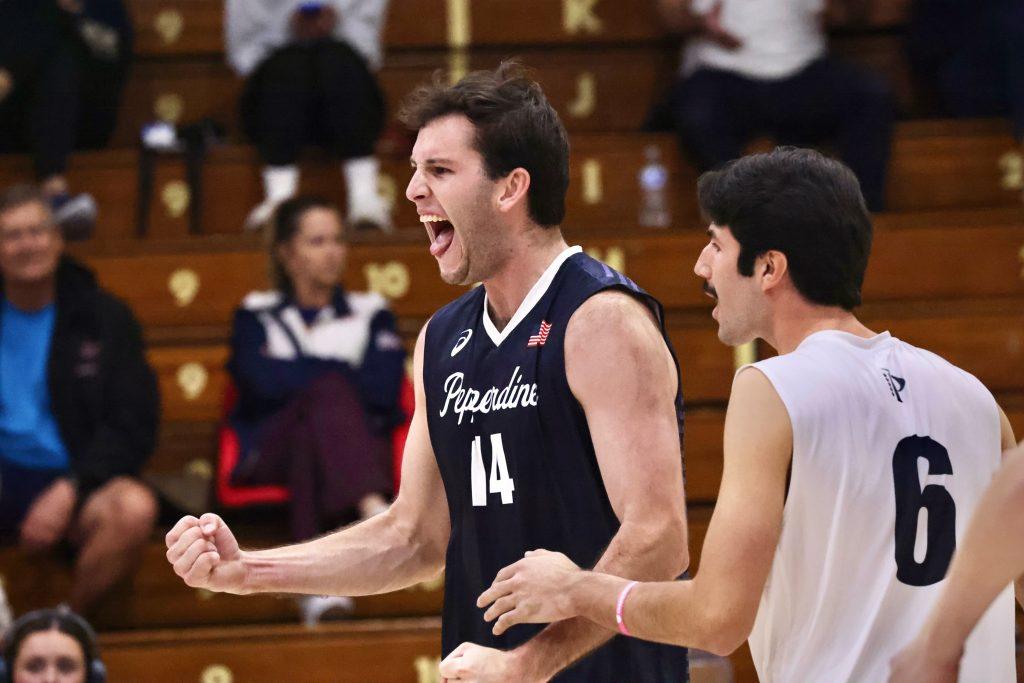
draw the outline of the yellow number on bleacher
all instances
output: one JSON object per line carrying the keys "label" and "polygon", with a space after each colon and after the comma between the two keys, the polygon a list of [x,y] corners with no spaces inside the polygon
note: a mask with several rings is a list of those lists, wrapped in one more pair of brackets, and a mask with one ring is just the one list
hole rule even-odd
{"label": "yellow number on bleacher", "polygon": [[159,119],[171,123],[178,123],[182,118],[184,111],[185,105],[183,97],[176,93],[166,93],[159,96],[154,103],[153,113]]}
{"label": "yellow number on bleacher", "polygon": [[185,24],[184,16],[178,10],[172,9],[167,9],[158,13],[154,21],[154,28],[163,41],[165,45],[171,45],[176,43],[183,31]]}
{"label": "yellow number on bleacher", "polygon": [[184,469],[186,473],[200,479],[209,480],[213,478],[213,466],[209,459],[195,459],[189,462]]}
{"label": "yellow number on bleacher", "polygon": [[233,673],[227,666],[221,665],[212,665],[203,670],[200,680],[201,683],[233,683]]}
{"label": "yellow number on bleacher", "polygon": [[607,264],[610,267],[624,274],[626,271],[626,261],[624,248],[617,247],[609,247],[604,254],[598,248],[590,248],[586,249],[586,253],[592,257]]}
{"label": "yellow number on bleacher", "polygon": [[408,292],[410,285],[410,277],[408,269],[404,264],[396,261],[391,261],[385,264],[369,263],[364,267],[364,275],[366,279],[368,289],[378,293],[390,299],[398,299],[404,297]]}
{"label": "yellow number on bleacher", "polygon": [[440,675],[439,670],[440,658],[424,656],[419,656],[414,661],[414,667],[417,673],[417,679],[418,683],[440,683]]}
{"label": "yellow number on bleacher", "polygon": [[583,202],[589,205],[597,204],[603,202],[603,193],[602,170],[600,161],[593,159],[586,159],[582,165],[582,182]]}
{"label": "yellow number on bleacher", "polygon": [[200,289],[200,277],[194,270],[186,268],[174,270],[168,281],[168,289],[174,298],[176,305],[183,308],[189,306],[195,299]]}
{"label": "yellow number on bleacher", "polygon": [[567,34],[574,35],[584,32],[592,34],[598,34],[604,29],[601,21],[594,13],[594,9],[597,4],[598,0],[563,0],[563,27]]}
{"label": "yellow number on bleacher", "polygon": [[448,47],[455,49],[462,49],[468,47],[471,42],[471,25],[470,0],[447,0],[447,31]]}
{"label": "yellow number on bleacher", "polygon": [[468,54],[462,49],[454,49],[449,52],[448,57],[448,75],[449,83],[454,84],[461,80],[469,72],[469,61]]}
{"label": "yellow number on bleacher", "polygon": [[178,368],[176,375],[176,381],[184,396],[187,401],[194,401],[202,394],[208,384],[209,374],[205,367],[201,363],[195,362],[189,362]]}
{"label": "yellow number on bleacher", "polygon": [[1018,152],[1007,152],[1000,157],[999,164],[1002,174],[1000,185],[1005,190],[1024,190],[1024,156]]}
{"label": "yellow number on bleacher", "polygon": [[161,193],[161,197],[167,212],[170,217],[176,219],[180,218],[184,215],[190,204],[191,198],[190,192],[187,184],[182,180],[168,182],[164,187]]}
{"label": "yellow number on bleacher", "polygon": [[571,115],[576,118],[585,118],[590,116],[596,108],[596,80],[594,74],[590,72],[582,72],[577,79],[577,91],[576,98],[568,106],[568,110]]}

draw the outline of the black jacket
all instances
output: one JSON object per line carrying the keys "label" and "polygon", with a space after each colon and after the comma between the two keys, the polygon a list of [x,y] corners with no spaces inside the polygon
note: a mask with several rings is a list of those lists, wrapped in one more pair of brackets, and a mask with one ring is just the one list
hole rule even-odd
{"label": "black jacket", "polygon": [[72,473],[79,485],[80,500],[116,475],[137,475],[154,450],[159,419],[159,394],[155,375],[146,361],[140,327],[127,305],[100,289],[92,272],[65,256],[57,270],[56,318],[47,369],[51,406],[63,441],[69,453]]}

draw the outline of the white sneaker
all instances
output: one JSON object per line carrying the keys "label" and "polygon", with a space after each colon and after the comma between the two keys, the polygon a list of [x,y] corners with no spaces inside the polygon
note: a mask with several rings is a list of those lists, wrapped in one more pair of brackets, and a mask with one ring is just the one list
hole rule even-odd
{"label": "white sneaker", "polygon": [[265,200],[251,211],[244,222],[244,230],[251,232],[259,232],[264,230],[271,220],[280,202],[269,200]]}
{"label": "white sneaker", "polygon": [[81,193],[74,195],[63,193],[50,200],[53,213],[54,221],[61,227],[64,237],[70,241],[85,239],[91,236],[94,232],[98,215],[98,209],[97,204],[93,196],[87,193]]}
{"label": "white sneaker", "polygon": [[368,230],[378,230],[390,234],[394,229],[390,212],[384,199],[375,194],[372,198],[364,198],[357,202],[352,202],[353,206],[350,211],[347,220],[348,227],[356,232]]}
{"label": "white sneaker", "polygon": [[[302,622],[307,628],[313,628],[323,620],[333,618],[344,618],[352,612],[355,606],[353,598],[345,596],[301,596],[298,601]],[[328,616],[328,612],[333,613]]]}

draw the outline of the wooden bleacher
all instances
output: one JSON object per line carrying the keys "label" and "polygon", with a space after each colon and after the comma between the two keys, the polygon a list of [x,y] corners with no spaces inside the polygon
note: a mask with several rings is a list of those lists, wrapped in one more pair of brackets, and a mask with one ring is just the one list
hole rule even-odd
{"label": "wooden bleacher", "polygon": [[[1021,186],[1014,160],[1020,158],[1007,123],[995,120],[917,121],[898,125],[889,177],[890,211],[906,212],[1019,206]],[[680,159],[673,137],[665,134],[579,134],[574,136],[566,226],[567,230],[610,231],[635,224],[639,202],[637,175],[644,163],[644,149],[650,145],[658,146],[669,170],[671,186],[682,189],[669,195],[674,227],[695,228],[701,225],[693,189],[697,173]],[[104,241],[134,238],[138,198],[137,153],[128,149],[75,155],[68,173],[73,186],[93,193],[103,210],[97,239]],[[239,234],[247,210],[260,201],[262,193],[255,151],[245,146],[223,146],[212,151],[204,171],[204,195],[201,230],[207,234]],[[165,239],[188,237],[190,196],[185,181],[185,169],[179,159],[167,158],[157,164],[148,237]],[[410,173],[407,160],[393,160],[382,164],[383,190],[394,205],[396,224],[401,232],[422,237],[413,205],[403,197]],[[303,164],[303,191],[320,193],[343,202],[338,164],[314,157]],[[20,157],[0,158],[0,184],[7,184],[29,176],[28,160]]]}
{"label": "wooden bleacher", "polygon": [[[650,2],[634,5],[603,0],[406,0],[394,4],[385,37],[387,60],[379,75],[392,113],[409,89],[439,68],[451,73],[492,66],[503,57],[518,55],[534,69],[571,133],[573,154],[567,230],[569,239],[633,278],[663,301],[682,365],[687,402],[686,453],[692,571],[696,566],[721,476],[721,444],[724,409],[735,361],[733,351],[719,343],[692,265],[705,240],[694,197],[695,171],[681,159],[673,136],[635,132],[675,73],[678,47],[661,29]],[[223,367],[231,312],[246,292],[268,286],[262,242],[241,232],[241,221],[261,196],[257,158],[238,130],[236,104],[241,85],[224,62],[221,0],[128,0],[136,26],[138,61],[129,80],[113,150],[75,155],[70,174],[73,187],[94,193],[102,208],[99,234],[73,251],[96,270],[102,284],[129,302],[141,320],[163,394],[164,418],[158,450],[146,470],[150,476],[182,475],[204,488],[214,467],[216,426],[226,378]],[[862,311],[865,323],[931,349],[974,372],[996,392],[1019,435],[1024,433],[1024,217],[1020,208],[1023,158],[1004,121],[918,120],[932,113],[905,66],[899,32],[909,1],[873,0],[866,23],[834,22],[834,51],[880,71],[893,81],[902,113],[913,118],[897,125],[889,183],[890,213],[879,215]],[[429,585],[357,600],[354,621],[309,631],[297,626],[293,602],[279,597],[214,595],[185,587],[166,564],[162,541],[155,537],[132,584],[116,591],[95,616],[113,681],[341,680],[433,681],[439,652],[439,586]],[[442,284],[404,191],[410,172],[402,149],[384,158],[382,190],[395,201],[396,235],[354,236],[345,285],[378,291],[390,298],[408,344],[431,311],[463,291]],[[212,151],[204,172],[203,236],[190,235],[184,167],[174,158],[158,162],[148,236],[136,237],[138,155],[134,149],[140,125],[158,116],[180,123],[208,116],[227,124],[229,143]],[[53,603],[66,593],[69,572],[59,560],[31,570],[15,549],[0,549],[0,571],[16,609]],[[657,145],[670,170],[673,229],[656,231],[635,229],[639,198],[636,180],[648,145]],[[303,189],[343,200],[337,164],[312,154],[303,161]],[[29,177],[30,165],[23,157],[1,157],[0,185]],[[244,543],[261,545],[281,541],[281,532],[242,526]],[[746,646],[732,660],[739,683],[755,680]]]}
{"label": "wooden bleacher", "polygon": [[[224,238],[216,237],[181,240],[139,240],[79,245],[74,251],[92,265],[103,285],[128,302],[136,310],[152,343],[189,339],[209,341],[226,340],[232,312],[247,292],[268,287],[266,258],[261,241],[254,237]],[[876,219],[873,251],[863,293],[867,302],[919,299],[943,300],[1024,296],[1024,281],[1020,279],[1021,211],[1015,207],[883,215]],[[567,230],[567,239],[628,274],[641,285],[655,292],[669,310],[711,309],[691,268],[707,239],[701,230],[648,230],[625,228],[608,230]],[[411,320],[424,320],[443,302],[459,296],[465,289],[446,285],[437,277],[435,261],[427,252],[422,228],[418,227],[392,239],[375,236],[350,244],[345,284],[350,288],[375,290],[388,297],[396,314]],[[977,245],[985,245],[985,258],[964,258]]]}

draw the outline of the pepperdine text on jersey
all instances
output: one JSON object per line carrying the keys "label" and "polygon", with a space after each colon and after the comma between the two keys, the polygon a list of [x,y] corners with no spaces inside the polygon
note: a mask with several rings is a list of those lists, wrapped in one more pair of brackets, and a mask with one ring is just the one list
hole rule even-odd
{"label": "pepperdine text on jersey", "polygon": [[453,413],[458,416],[458,424],[462,424],[464,414],[469,413],[473,422],[475,413],[486,414],[495,411],[511,409],[521,407],[538,406],[537,383],[527,384],[523,383],[520,367],[516,366],[508,383],[504,388],[492,387],[482,392],[473,388],[464,388],[464,372],[456,372],[449,375],[444,383],[444,389],[447,394],[444,405],[440,412],[439,416],[444,418],[451,404]]}

